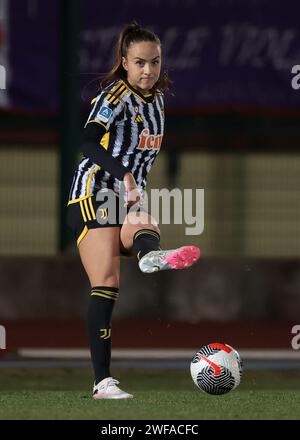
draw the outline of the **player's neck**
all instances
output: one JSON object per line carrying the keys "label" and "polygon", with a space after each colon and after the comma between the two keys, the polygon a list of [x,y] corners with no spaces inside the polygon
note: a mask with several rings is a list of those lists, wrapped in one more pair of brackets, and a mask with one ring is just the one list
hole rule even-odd
{"label": "player's neck", "polygon": [[137,91],[144,96],[148,96],[153,94],[152,93],[151,89],[147,90],[142,89],[137,86],[133,84],[127,79],[127,82],[131,87],[132,88]]}

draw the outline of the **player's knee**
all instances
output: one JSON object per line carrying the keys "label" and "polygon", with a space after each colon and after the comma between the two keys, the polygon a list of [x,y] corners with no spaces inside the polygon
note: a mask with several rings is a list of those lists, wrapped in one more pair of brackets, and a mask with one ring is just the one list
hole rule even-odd
{"label": "player's knee", "polygon": [[153,224],[151,228],[148,229],[155,231],[158,235],[159,233],[159,237],[161,234],[160,230],[158,226],[153,226]]}
{"label": "player's knee", "polygon": [[157,222],[155,218],[151,216],[149,216],[148,219],[148,224],[144,225],[144,228],[152,230],[156,232],[160,235],[160,230]]}
{"label": "player's knee", "polygon": [[102,286],[119,287],[119,276],[116,274],[107,272],[107,273],[92,276],[90,280],[92,286]]}
{"label": "player's knee", "polygon": [[145,229],[147,229],[152,230],[156,232],[160,235],[160,229],[159,229],[157,221],[152,217],[151,218],[151,222],[146,225]]}
{"label": "player's knee", "polygon": [[105,285],[117,287],[119,287],[119,276],[115,274],[107,274],[104,278]]}
{"label": "player's knee", "polygon": [[157,224],[154,230],[160,235],[161,235],[160,229],[159,228]]}
{"label": "player's knee", "polygon": [[137,232],[141,230],[150,230],[155,232],[159,234],[160,236],[160,230],[158,226],[151,223],[152,224],[148,224],[138,225],[136,229],[135,228],[135,232]]}

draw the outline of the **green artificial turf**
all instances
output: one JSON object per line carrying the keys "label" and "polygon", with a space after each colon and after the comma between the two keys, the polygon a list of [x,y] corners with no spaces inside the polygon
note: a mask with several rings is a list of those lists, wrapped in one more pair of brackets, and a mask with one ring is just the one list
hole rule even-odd
{"label": "green artificial turf", "polygon": [[241,419],[300,419],[300,372],[284,372],[250,371],[245,372],[241,385],[233,392],[222,396],[210,396],[199,391],[193,383],[188,370],[145,369],[124,369],[114,370],[114,377],[120,380],[120,387],[134,395],[134,399],[129,401],[95,401],[91,398],[92,378],[91,370],[85,369],[7,369],[1,368],[0,373],[0,419],[66,419],[135,420],[140,419],[153,420],[157,419],[164,420]]}

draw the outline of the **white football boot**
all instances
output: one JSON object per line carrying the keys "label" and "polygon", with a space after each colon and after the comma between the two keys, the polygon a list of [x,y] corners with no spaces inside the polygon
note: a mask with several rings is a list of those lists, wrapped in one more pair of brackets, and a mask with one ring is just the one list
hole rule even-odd
{"label": "white football boot", "polygon": [[169,250],[163,250],[151,251],[143,256],[138,263],[141,271],[145,273],[152,273],[157,271],[173,269],[177,270],[187,268],[194,264],[200,257],[200,248],[193,246],[184,246],[177,249]]}
{"label": "white football boot", "polygon": [[106,399],[132,399],[133,397],[134,396],[121,390],[117,385],[120,382],[111,377],[107,377],[101,381],[96,385],[94,385],[93,392],[93,397],[95,400]]}

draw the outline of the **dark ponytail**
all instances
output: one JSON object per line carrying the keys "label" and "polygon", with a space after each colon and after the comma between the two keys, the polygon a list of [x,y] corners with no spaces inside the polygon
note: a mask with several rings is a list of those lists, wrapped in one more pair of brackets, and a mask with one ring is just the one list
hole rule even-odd
{"label": "dark ponytail", "polygon": [[[134,42],[142,42],[147,41],[155,43],[161,47],[161,43],[156,34],[149,30],[142,28],[135,20],[133,22],[125,26],[122,30],[119,36],[115,51],[115,61],[111,70],[102,78],[101,85],[101,89],[105,90],[110,83],[114,80],[121,79],[126,79],[127,73],[122,64],[122,57],[126,57],[130,44]],[[168,91],[170,86],[171,82],[166,71],[161,72],[160,76],[153,88],[153,92],[158,93]]]}

